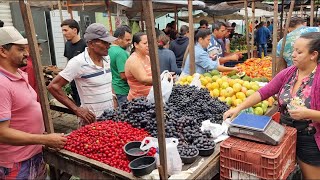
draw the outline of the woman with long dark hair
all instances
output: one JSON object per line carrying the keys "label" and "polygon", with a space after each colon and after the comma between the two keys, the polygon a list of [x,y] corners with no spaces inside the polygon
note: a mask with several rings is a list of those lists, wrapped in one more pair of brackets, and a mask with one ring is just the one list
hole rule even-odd
{"label": "woman with long dark hair", "polygon": [[152,77],[150,60],[149,53],[147,35],[143,32],[139,32],[135,34],[134,33],[132,42],[133,46],[132,53],[126,62],[125,67],[125,74],[130,88],[129,93],[127,98],[130,101],[135,98],[142,97],[146,97],[148,94],[152,85]]}

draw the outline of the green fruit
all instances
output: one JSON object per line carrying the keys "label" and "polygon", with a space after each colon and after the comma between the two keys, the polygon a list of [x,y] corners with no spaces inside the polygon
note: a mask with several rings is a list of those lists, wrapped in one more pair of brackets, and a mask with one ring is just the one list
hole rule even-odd
{"label": "green fruit", "polygon": [[212,75],[209,73],[204,73],[203,75],[206,77],[210,77],[211,79]]}
{"label": "green fruit", "polygon": [[220,72],[217,70],[213,70],[209,73],[213,76],[218,75],[220,75]]}
{"label": "green fruit", "polygon": [[260,78],[261,80],[261,82],[269,82],[269,80],[265,77]]}
{"label": "green fruit", "polygon": [[236,75],[234,75],[229,78],[233,79],[240,79],[240,77]]}
{"label": "green fruit", "polygon": [[262,110],[263,108],[263,113],[267,113],[266,112],[268,108],[268,105],[267,105],[263,103],[261,106]]}
{"label": "green fruit", "polygon": [[259,78],[253,78],[252,81],[259,82],[261,82],[261,79]]}
{"label": "green fruit", "polygon": [[232,71],[226,75],[230,77],[233,76],[237,74],[237,71]]}
{"label": "green fruit", "polygon": [[261,107],[262,103],[260,102],[252,107],[255,107],[253,108]]}
{"label": "green fruit", "polygon": [[244,76],[242,79],[245,81],[251,81],[251,78],[248,76]]}
{"label": "green fruit", "polygon": [[254,110],[254,114],[259,115],[263,115],[263,109],[260,107],[256,107]]}

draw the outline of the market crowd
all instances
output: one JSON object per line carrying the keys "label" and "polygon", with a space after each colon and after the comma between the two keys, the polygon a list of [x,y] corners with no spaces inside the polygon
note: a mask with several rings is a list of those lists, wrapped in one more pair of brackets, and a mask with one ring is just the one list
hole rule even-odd
{"label": "market crowd", "polygon": [[[146,33],[140,32],[133,34],[129,26],[123,25],[117,28],[112,36],[103,24],[95,23],[88,26],[84,33],[83,40],[79,34],[79,24],[74,20],[68,19],[61,22],[61,30],[66,40],[64,55],[68,60],[66,67],[56,76],[48,86],[48,91],[59,101],[75,113],[79,118],[79,127],[95,122],[105,109],[120,107],[124,103],[139,97],[147,97],[152,86],[151,61]],[[63,134],[45,134],[41,110],[37,95],[37,86],[33,72],[32,60],[29,54],[28,41],[13,27],[5,26],[0,28],[0,129],[0,179],[44,179],[46,175],[46,167],[43,160],[42,149],[43,145],[58,149],[63,148],[66,140]],[[242,110],[255,104],[273,95],[278,94],[283,123],[296,128],[292,122],[300,122],[304,125],[298,129],[297,154],[304,176],[309,178],[320,177],[319,171],[320,161],[320,125],[319,78],[319,28],[306,27],[302,18],[293,18],[290,25],[290,29],[285,46],[285,55],[279,68],[280,73],[266,86],[251,96],[239,106],[226,112],[223,117],[235,116]],[[177,33],[175,21],[168,23],[165,29],[161,30],[156,29],[160,67],[161,72],[166,70],[176,75],[190,75],[189,43],[190,33],[194,33],[195,37],[195,71],[200,74],[216,69],[222,72],[236,70],[238,68],[225,66],[227,62],[237,61],[243,57],[240,52],[230,53],[230,40],[235,34],[235,23],[216,22],[209,28],[208,21],[202,20],[195,32],[190,32],[188,26],[182,25]],[[272,28],[262,21],[256,29],[257,43],[259,51],[259,56],[266,55],[267,40],[270,39]],[[305,106],[289,109],[290,97],[299,97]],[[72,99],[67,96],[63,89],[69,82],[72,90]],[[37,38],[39,50],[41,51],[41,44],[48,41]],[[281,40],[277,46],[279,52],[281,48]]]}

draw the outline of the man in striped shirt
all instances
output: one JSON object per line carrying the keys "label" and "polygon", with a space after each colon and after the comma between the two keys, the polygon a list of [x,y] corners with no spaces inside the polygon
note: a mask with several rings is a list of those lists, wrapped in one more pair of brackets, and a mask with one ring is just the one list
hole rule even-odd
{"label": "man in striped shirt", "polygon": [[[87,47],[84,52],[76,56],[69,61],[65,69],[59,73],[48,86],[48,89],[55,98],[74,112],[79,118],[81,126],[94,122],[98,116],[102,114],[105,109],[113,108],[112,91],[111,80],[112,80],[110,68],[110,60],[107,56],[110,43],[117,39],[109,34],[103,24],[93,23],[86,30],[84,37],[87,44]],[[75,81],[81,101],[81,106],[77,107],[74,102],[69,99],[63,91],[62,88],[68,83],[73,80]]]}

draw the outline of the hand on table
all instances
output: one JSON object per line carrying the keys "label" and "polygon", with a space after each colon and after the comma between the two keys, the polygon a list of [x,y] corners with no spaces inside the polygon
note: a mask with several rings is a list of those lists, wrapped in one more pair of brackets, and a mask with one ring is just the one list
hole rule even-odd
{"label": "hand on table", "polygon": [[226,120],[227,118],[231,118],[231,120],[235,118],[240,112],[241,110],[237,108],[232,108],[234,109],[231,109],[227,111],[223,114],[223,120]]}

